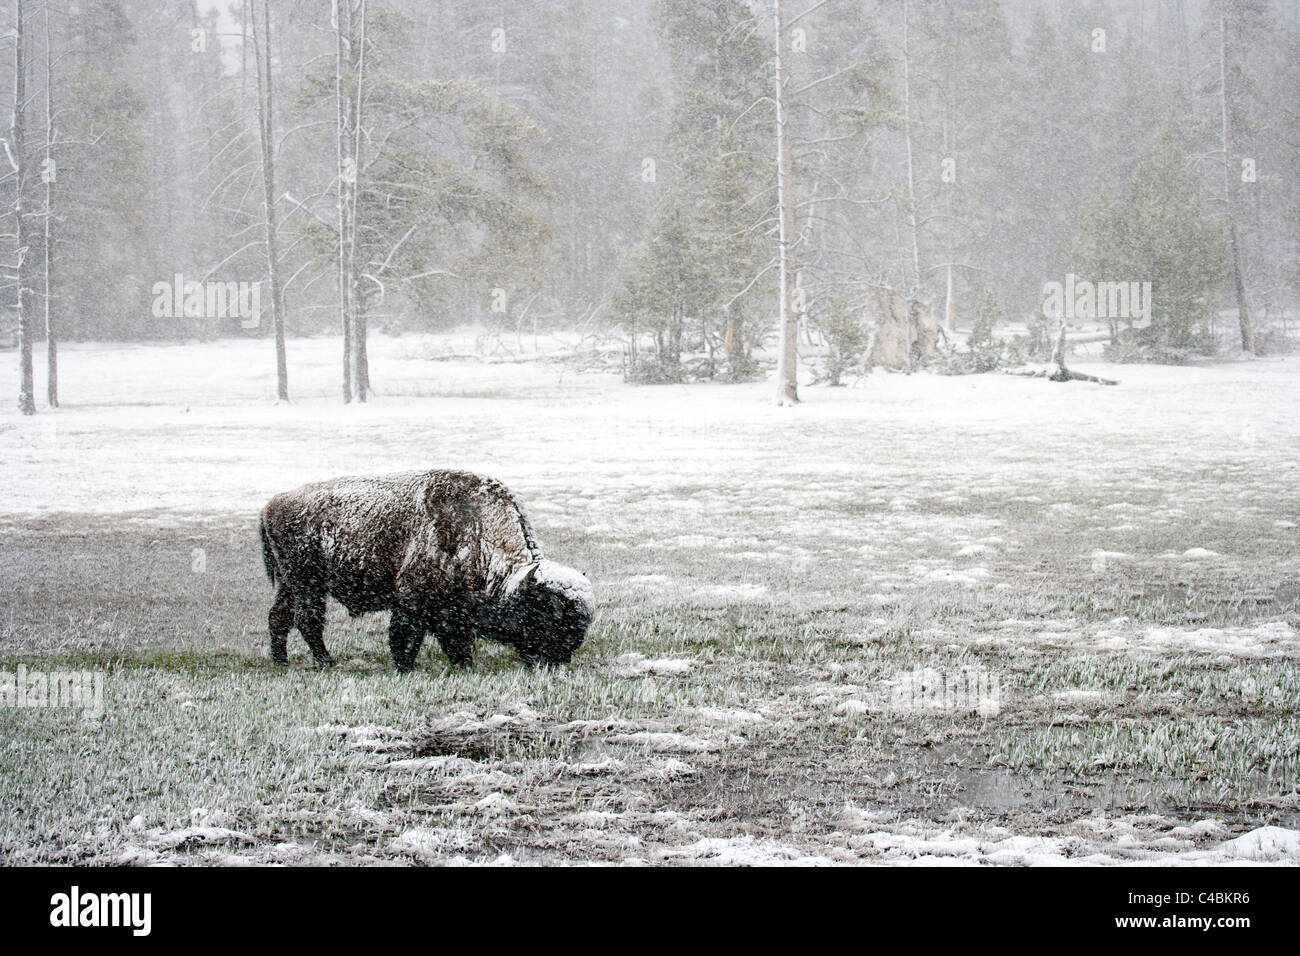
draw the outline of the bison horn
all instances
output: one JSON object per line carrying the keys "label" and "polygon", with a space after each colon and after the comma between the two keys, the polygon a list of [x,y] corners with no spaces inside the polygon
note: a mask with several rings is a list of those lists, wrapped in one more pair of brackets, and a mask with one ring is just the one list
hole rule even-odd
{"label": "bison horn", "polygon": [[504,584],[504,592],[508,594],[519,594],[526,590],[532,583],[538,571],[538,564],[534,563],[515,570]]}

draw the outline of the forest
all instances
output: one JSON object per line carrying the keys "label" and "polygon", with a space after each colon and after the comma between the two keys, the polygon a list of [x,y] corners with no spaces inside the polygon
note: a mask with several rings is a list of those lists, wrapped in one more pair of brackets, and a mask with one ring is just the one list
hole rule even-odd
{"label": "forest", "polygon": [[[293,338],[328,334],[340,340],[340,393],[346,402],[370,395],[369,337],[472,327],[502,353],[540,332],[568,331],[572,347],[613,356],[631,382],[748,381],[775,364],[783,397],[797,397],[799,350],[819,356],[810,380],[834,384],[873,365],[977,372],[1051,357],[1066,337],[1101,341],[1114,361],[1184,362],[1228,351],[1262,354],[1291,348],[1300,271],[1300,7],[1282,0],[998,0],[770,3],[741,0],[538,0],[514,3],[396,0],[177,2],[166,0],[12,0],[3,10],[10,69],[0,95],[10,110],[0,202],[8,228],[1,341],[16,350],[23,412],[58,404],[58,342],[205,340],[236,335],[267,340],[268,394],[290,399]],[[1074,281],[1150,285],[1145,318],[1086,302],[1051,315],[1044,288]]]}

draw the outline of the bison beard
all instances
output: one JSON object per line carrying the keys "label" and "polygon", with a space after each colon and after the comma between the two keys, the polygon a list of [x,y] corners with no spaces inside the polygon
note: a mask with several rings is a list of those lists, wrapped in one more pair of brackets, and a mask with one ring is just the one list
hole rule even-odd
{"label": "bison beard", "polygon": [[335,597],[352,615],[391,610],[389,645],[398,672],[411,671],[427,632],[433,632],[453,665],[471,666],[475,640],[481,637],[513,645],[525,664],[566,664],[582,642],[595,610],[590,583],[578,572],[543,558],[523,509],[503,483],[460,471],[431,471],[365,478],[355,476],[308,485],[272,498],[261,514],[260,531],[267,574],[277,589],[269,617],[272,659],[287,664],[287,636],[296,626],[318,664],[333,664],[323,638],[326,595]]}

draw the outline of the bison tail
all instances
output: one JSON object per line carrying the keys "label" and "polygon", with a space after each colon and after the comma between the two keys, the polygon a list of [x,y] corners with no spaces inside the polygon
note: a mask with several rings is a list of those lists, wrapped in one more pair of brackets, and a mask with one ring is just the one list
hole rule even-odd
{"label": "bison tail", "polygon": [[277,566],[264,518],[259,520],[259,529],[265,568],[267,576],[272,584],[276,584],[276,572]]}

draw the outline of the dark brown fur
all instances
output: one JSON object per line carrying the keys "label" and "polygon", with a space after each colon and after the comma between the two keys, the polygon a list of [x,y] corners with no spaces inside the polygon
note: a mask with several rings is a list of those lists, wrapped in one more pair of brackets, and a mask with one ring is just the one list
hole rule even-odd
{"label": "dark brown fur", "polygon": [[272,498],[262,512],[260,530],[267,573],[277,590],[269,618],[272,658],[287,664],[287,634],[296,626],[319,664],[334,663],[323,641],[325,598],[333,595],[352,615],[391,610],[389,644],[398,671],[410,671],[427,632],[432,631],[452,663],[470,666],[475,639],[482,637],[514,644],[525,663],[565,663],[582,640],[594,609],[585,580],[543,559],[524,511],[507,488],[496,480],[461,471],[428,471],[364,478],[344,478],[308,485]]}

